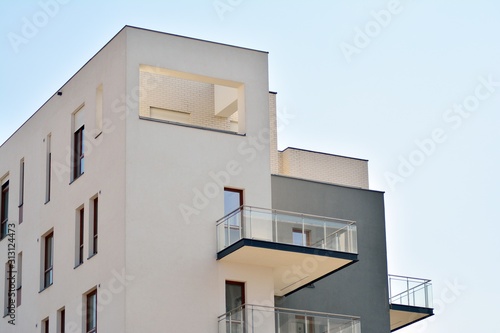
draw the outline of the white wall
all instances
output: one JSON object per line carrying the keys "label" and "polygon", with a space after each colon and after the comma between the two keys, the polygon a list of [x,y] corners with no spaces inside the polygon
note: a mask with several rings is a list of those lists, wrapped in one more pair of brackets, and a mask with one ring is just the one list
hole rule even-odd
{"label": "white wall", "polygon": [[[246,136],[231,134],[142,120],[132,116],[127,119],[127,209],[126,232],[127,273],[137,276],[136,282],[127,289],[127,332],[148,331],[194,331],[217,332],[217,317],[225,312],[223,283],[227,279],[242,272],[242,268],[228,266],[221,270],[216,259],[215,221],[223,216],[223,185],[244,189],[245,204],[271,208],[267,54],[260,52],[164,34],[128,29],[128,50],[127,91],[133,89],[139,82],[139,65],[144,64],[204,76],[245,83]],[[255,269],[253,274],[245,275],[252,294],[258,295],[261,291],[270,299],[272,274],[258,274]],[[209,191],[204,203],[196,192]],[[130,115],[139,114],[138,106],[130,106]],[[259,291],[258,281],[267,280]],[[218,174],[222,183],[214,180],[213,174]],[[197,213],[183,215],[181,210]]]}
{"label": "white wall", "polygon": [[[40,321],[49,316],[51,332],[56,332],[57,310],[66,307],[67,332],[80,332],[83,321],[81,314],[82,294],[97,285],[101,304],[99,318],[99,330],[119,332],[124,330],[124,293],[119,291],[119,285],[115,281],[124,267],[124,231],[125,155],[124,146],[125,122],[120,119],[119,102],[125,91],[125,34],[120,34],[112,41],[61,88],[62,96],[54,95],[7,141],[0,148],[0,175],[10,172],[10,197],[9,220],[18,222],[19,160],[25,158],[25,179],[24,222],[16,227],[16,252],[23,251],[22,305],[16,309],[16,326],[9,325],[6,318],[0,319],[0,332],[40,332]],[[84,103],[86,140],[85,163],[85,173],[70,185],[70,158],[72,113]],[[54,232],[54,284],[40,293],[40,262],[41,236],[53,227]],[[89,199],[99,193],[99,253],[87,261],[89,245]],[[75,209],[85,204],[85,262],[75,270]],[[51,200],[45,205],[46,145],[43,141],[50,132],[52,136],[52,167]],[[95,123],[96,89],[101,83],[103,87],[104,125],[102,134],[96,139]],[[7,254],[7,239],[0,241],[0,264],[2,277]]]}

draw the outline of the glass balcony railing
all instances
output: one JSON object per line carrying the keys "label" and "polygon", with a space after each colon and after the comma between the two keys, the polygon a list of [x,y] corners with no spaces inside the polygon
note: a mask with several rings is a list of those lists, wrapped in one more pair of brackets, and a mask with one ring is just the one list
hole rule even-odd
{"label": "glass balcony railing", "polygon": [[392,275],[389,275],[389,284],[390,304],[395,304],[418,307],[431,308],[433,307],[432,300],[432,287],[431,280]]}
{"label": "glass balcony railing", "polygon": [[242,206],[234,211],[217,221],[216,227],[217,233],[217,248],[218,252],[231,245],[243,238],[315,248],[352,253],[357,253],[357,229],[354,221],[284,211],[246,206]]}
{"label": "glass balcony railing", "polygon": [[246,304],[236,308],[218,317],[218,333],[312,333],[317,332],[340,333],[361,333],[359,317],[347,316],[334,314],[288,309]]}

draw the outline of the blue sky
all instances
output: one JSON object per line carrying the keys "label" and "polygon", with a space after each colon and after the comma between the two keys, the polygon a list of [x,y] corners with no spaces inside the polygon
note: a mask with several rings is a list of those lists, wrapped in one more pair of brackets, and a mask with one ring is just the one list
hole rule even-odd
{"label": "blue sky", "polygon": [[420,325],[414,325],[399,332],[491,332],[491,323],[487,318],[496,318],[496,282],[499,275],[500,247],[497,239],[500,232],[499,196],[496,190],[500,185],[499,127],[500,123],[500,26],[500,1],[409,0],[393,1],[293,1],[231,0],[149,1],[5,0],[0,3],[0,51],[2,55],[0,101],[0,142],[4,141],[116,33],[126,24],[182,35],[268,51],[269,59],[270,89],[277,92],[280,119],[279,148],[290,146],[368,159],[371,188],[385,191],[389,273],[433,279],[437,315]]}

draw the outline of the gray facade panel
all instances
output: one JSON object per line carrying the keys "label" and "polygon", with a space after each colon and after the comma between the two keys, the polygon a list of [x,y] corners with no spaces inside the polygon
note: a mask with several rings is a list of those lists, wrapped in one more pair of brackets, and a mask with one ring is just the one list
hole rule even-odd
{"label": "gray facade panel", "polygon": [[304,288],[278,300],[275,306],[358,316],[361,316],[361,332],[366,333],[377,333],[390,332],[390,326],[387,279],[387,262],[383,192],[358,189],[280,176],[272,175],[272,203],[273,209],[277,209],[357,221],[358,247],[359,261],[314,283],[314,288]]}

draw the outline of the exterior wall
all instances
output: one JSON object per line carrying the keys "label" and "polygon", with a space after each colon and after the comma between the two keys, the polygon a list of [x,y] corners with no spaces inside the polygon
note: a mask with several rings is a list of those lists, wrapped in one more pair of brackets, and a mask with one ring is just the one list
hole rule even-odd
{"label": "exterior wall", "polygon": [[[195,75],[244,83],[246,117],[243,135],[225,133],[141,119],[137,116],[128,117],[126,147],[127,154],[126,259],[127,274],[135,277],[135,281],[127,287],[126,332],[159,332],[168,327],[170,331],[189,331],[217,332],[217,317],[225,312],[224,280],[245,279],[248,299],[265,297],[269,302],[274,301],[270,290],[273,276],[263,268],[242,270],[238,265],[223,265],[216,260],[216,221],[224,216],[223,186],[244,189],[245,204],[271,208],[267,53],[206,42],[177,36],[134,29],[126,29],[128,42],[127,91],[133,91],[139,84],[139,66],[143,64]],[[128,107],[129,115],[139,115],[139,109],[135,104]]]}
{"label": "exterior wall", "polygon": [[280,166],[279,154],[278,150],[277,139],[277,115],[276,98],[276,94],[269,92],[269,101],[270,127],[270,148],[271,172],[273,174],[279,174]]}
{"label": "exterior wall", "polygon": [[[123,147],[125,123],[121,118],[126,109],[120,109],[125,88],[125,35],[119,34],[60,89],[62,96],[54,95],[11,137],[0,148],[0,176],[9,173],[10,184],[9,223],[16,223],[15,234],[16,254],[22,251],[22,303],[16,310],[16,326],[8,324],[9,317],[0,318],[0,332],[40,332],[41,321],[49,316],[50,332],[56,332],[57,311],[65,306],[67,332],[80,332],[84,321],[82,314],[83,294],[96,286],[102,306],[99,316],[99,328],[104,331],[123,332],[125,323],[124,312],[124,294],[116,275],[121,275],[124,268],[124,222],[125,156]],[[70,184],[72,125],[72,114],[83,105],[85,129],[85,173]],[[54,253],[53,284],[41,292],[41,260],[42,236],[53,228],[54,235]],[[99,237],[98,254],[89,259],[89,199],[95,195],[99,195]],[[76,209],[82,204],[85,208],[84,263],[75,269],[75,229]],[[46,166],[46,136],[51,133],[52,164],[50,201],[45,204]],[[20,161],[25,158],[24,217],[22,224],[18,224],[19,218],[18,208],[20,169]],[[102,131],[96,128],[96,90],[101,83],[103,87],[103,102],[104,120]],[[4,238],[0,243],[0,274],[4,275],[4,265],[7,261],[8,238]],[[3,297],[3,281],[0,293]]]}
{"label": "exterior wall", "polygon": [[369,188],[368,173],[368,166],[367,161],[358,159],[316,152],[293,148],[287,148],[283,151],[279,152],[279,174],[287,176],[312,180],[367,189]]}
{"label": "exterior wall", "polygon": [[278,300],[276,306],[357,316],[361,316],[361,329],[363,333],[378,333],[390,331],[387,277],[387,265],[383,193],[379,192],[352,188],[280,176],[272,176],[272,192],[273,208],[351,220],[355,220],[357,224],[359,261],[329,276],[314,283],[314,288],[304,288]]}

